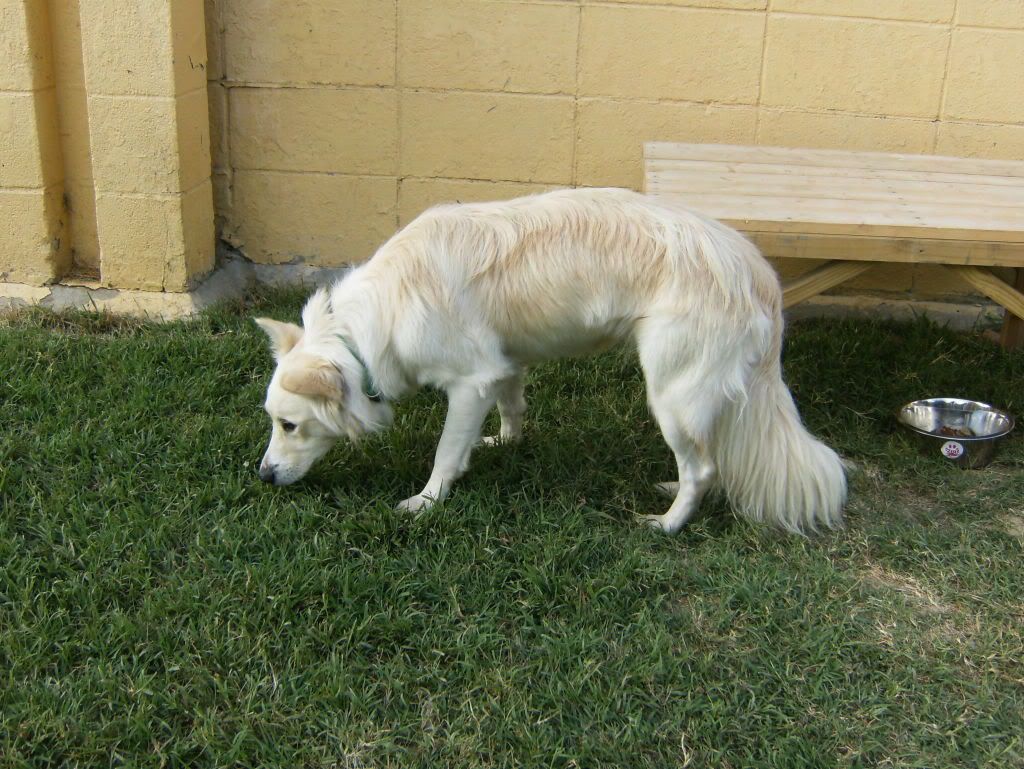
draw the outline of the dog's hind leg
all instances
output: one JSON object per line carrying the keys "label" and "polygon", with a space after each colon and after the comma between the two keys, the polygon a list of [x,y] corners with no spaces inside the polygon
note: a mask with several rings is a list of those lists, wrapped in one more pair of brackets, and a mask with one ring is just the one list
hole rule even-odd
{"label": "dog's hind leg", "polygon": [[664,515],[646,515],[640,517],[650,525],[669,533],[678,532],[694,513],[705,493],[715,480],[716,470],[710,449],[714,426],[727,401],[727,389],[722,383],[729,379],[737,360],[729,355],[713,355],[703,346],[700,332],[687,319],[671,317],[648,318],[637,334],[638,352],[647,383],[648,403],[677,462],[678,481],[658,484],[658,491],[674,499]]}
{"label": "dog's hind leg", "polygon": [[448,388],[448,409],[442,434],[437,447],[434,464],[430,478],[421,493],[398,504],[396,509],[416,512],[424,510],[446,498],[453,484],[467,469],[472,448],[479,440],[482,424],[488,412],[494,404],[496,397],[492,386],[483,393],[477,384],[461,383]]}
{"label": "dog's hind leg", "polygon": [[690,436],[673,408],[668,404],[651,403],[666,441],[675,455],[679,478],[678,482],[658,484],[658,489],[667,494],[674,494],[674,499],[667,512],[661,515],[646,515],[641,518],[651,526],[669,533],[677,533],[691,517],[697,508],[704,494],[713,482],[715,475],[715,467],[705,446]]}
{"label": "dog's hind leg", "polygon": [[523,372],[519,372],[495,384],[495,391],[500,421],[499,435],[484,437],[481,441],[482,445],[490,446],[517,441],[521,437],[523,418],[526,408],[526,403],[524,395]]}

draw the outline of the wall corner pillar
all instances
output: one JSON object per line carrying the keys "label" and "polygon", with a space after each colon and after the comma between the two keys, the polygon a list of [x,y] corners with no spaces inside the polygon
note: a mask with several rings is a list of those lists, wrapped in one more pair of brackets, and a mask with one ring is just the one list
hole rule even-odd
{"label": "wall corner pillar", "polygon": [[213,268],[215,251],[207,90],[204,0],[80,0],[83,56],[88,104],[101,283],[116,288],[183,292]]}
{"label": "wall corner pillar", "polygon": [[47,4],[36,0],[0,0],[0,58],[4,63],[0,74],[0,208],[4,213],[0,234],[0,282],[42,285],[58,281],[69,267],[70,258],[64,202],[63,173],[57,124],[57,104]]}

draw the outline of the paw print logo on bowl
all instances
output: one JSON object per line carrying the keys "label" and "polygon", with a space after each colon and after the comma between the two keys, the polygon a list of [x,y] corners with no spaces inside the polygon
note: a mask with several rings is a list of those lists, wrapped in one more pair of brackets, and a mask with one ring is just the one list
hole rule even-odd
{"label": "paw print logo on bowl", "polygon": [[960,457],[964,452],[964,447],[961,443],[954,441],[946,441],[941,448],[941,453],[946,457],[950,459],[955,459]]}

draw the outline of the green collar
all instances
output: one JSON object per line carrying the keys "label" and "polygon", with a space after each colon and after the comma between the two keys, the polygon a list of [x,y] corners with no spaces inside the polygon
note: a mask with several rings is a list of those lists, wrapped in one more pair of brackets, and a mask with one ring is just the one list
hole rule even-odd
{"label": "green collar", "polygon": [[362,369],[362,379],[361,383],[362,391],[368,399],[374,402],[379,402],[383,400],[383,396],[373,379],[372,375],[365,361],[362,357],[353,343],[345,335],[339,334],[337,336],[349,352],[355,359]]}

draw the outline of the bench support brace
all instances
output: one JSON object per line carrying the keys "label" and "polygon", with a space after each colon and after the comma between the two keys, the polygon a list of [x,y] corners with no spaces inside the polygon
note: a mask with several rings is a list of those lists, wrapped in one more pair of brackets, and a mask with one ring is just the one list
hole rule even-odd
{"label": "bench support brace", "polygon": [[1024,340],[1021,320],[1024,316],[1024,295],[1021,291],[1022,286],[1022,270],[1018,269],[1014,286],[1006,283],[985,269],[969,266],[957,266],[947,265],[947,268],[958,274],[970,285],[1006,309],[1006,316],[1000,341],[1004,347],[1019,347]]}
{"label": "bench support brace", "polygon": [[[1008,349],[1016,349],[1024,347],[1024,319],[1020,316],[1007,312],[1005,316],[1001,333],[1001,345]],[[1024,292],[1024,268],[1015,268],[1014,288],[1020,292]]]}
{"label": "bench support brace", "polygon": [[873,262],[860,262],[836,260],[828,262],[785,284],[783,288],[783,307],[789,307],[856,277],[873,266]]}
{"label": "bench support brace", "polygon": [[[1005,308],[1006,314],[1001,335],[1001,345],[1007,348],[1024,347],[1024,268],[1017,268],[1014,284],[1008,284],[994,275],[987,269],[973,266],[957,265],[944,265],[971,286]],[[837,260],[828,262],[785,284],[783,288],[783,306],[787,308],[845,282],[870,269],[874,263],[863,261],[848,261]]]}

